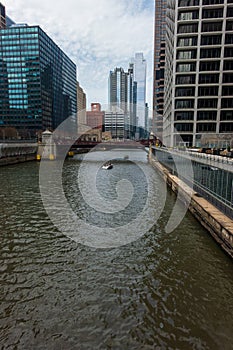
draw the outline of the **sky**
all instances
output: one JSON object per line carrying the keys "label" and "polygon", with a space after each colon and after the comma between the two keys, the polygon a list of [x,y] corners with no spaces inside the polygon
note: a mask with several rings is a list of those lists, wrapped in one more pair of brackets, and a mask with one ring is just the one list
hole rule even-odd
{"label": "sky", "polygon": [[5,5],[7,15],[13,20],[18,23],[26,23],[29,25],[39,25],[73,61],[77,66],[77,79],[87,95],[87,110],[92,102],[99,102],[103,105],[108,104],[108,78],[110,70],[114,70],[115,67],[121,67],[127,70],[130,61],[136,52],[143,52],[145,58],[147,62],[147,102],[152,110],[153,60],[154,11],[154,0],[37,0],[0,0]]}

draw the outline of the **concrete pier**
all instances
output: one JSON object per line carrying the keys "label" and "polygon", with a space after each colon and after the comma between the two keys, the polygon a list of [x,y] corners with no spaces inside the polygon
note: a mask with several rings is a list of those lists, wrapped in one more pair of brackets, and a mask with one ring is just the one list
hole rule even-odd
{"label": "concrete pier", "polygon": [[149,158],[150,163],[160,174],[166,182],[171,189],[176,193],[178,193],[178,188],[181,195],[181,201],[187,202],[188,198],[190,202],[189,206],[189,210],[206,229],[221,247],[229,256],[233,258],[233,221],[228,217],[221,212],[215,207],[211,204],[205,199],[201,197],[186,184],[176,176],[171,174],[168,169],[163,166],[153,155],[150,155]]}

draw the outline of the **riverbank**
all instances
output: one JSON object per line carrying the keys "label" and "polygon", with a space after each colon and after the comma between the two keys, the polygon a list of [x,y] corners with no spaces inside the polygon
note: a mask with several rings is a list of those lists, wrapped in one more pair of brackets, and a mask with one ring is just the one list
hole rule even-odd
{"label": "riverbank", "polygon": [[32,155],[23,155],[17,156],[5,157],[0,159],[0,166],[14,165],[15,164],[22,163],[30,161],[35,161],[36,159],[36,155],[34,154]]}
{"label": "riverbank", "polygon": [[187,185],[176,176],[171,174],[167,168],[166,168],[160,163],[153,156],[149,158],[150,164],[156,169],[163,178],[168,185],[176,194],[179,190],[183,201],[187,203],[187,199],[190,201],[189,208],[190,211],[194,216],[211,235],[215,240],[228,255],[233,259],[233,221],[211,204],[205,199],[200,196]]}

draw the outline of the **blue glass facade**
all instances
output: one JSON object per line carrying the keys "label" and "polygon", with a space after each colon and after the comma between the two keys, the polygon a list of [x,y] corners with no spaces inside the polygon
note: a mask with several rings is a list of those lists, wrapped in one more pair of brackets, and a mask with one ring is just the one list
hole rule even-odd
{"label": "blue glass facade", "polygon": [[0,127],[15,127],[20,135],[27,138],[34,137],[38,131],[43,130],[47,128],[53,130],[64,120],[71,115],[77,113],[77,93],[76,66],[68,57],[39,26],[20,26],[0,30]]}

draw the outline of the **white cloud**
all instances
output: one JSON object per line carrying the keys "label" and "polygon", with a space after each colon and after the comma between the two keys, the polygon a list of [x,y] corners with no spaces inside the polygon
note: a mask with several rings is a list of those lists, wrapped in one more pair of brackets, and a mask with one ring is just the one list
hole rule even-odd
{"label": "white cloud", "polygon": [[21,22],[31,24],[39,24],[42,28],[67,54],[77,64],[78,70],[78,79],[81,85],[87,93],[88,103],[95,102],[107,103],[108,90],[108,77],[109,71],[121,66],[127,70],[130,58],[134,56],[135,52],[143,52],[148,64],[147,75],[147,99],[151,108],[152,102],[152,80],[153,22],[154,18],[153,13],[154,0],[97,0],[67,0],[63,1],[51,0],[5,0],[5,4],[8,15],[17,22]]}

